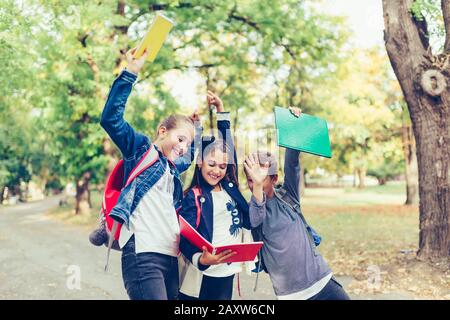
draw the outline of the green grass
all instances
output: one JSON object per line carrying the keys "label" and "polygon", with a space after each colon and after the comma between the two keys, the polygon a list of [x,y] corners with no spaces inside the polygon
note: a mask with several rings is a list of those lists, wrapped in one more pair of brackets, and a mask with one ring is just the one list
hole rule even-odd
{"label": "green grass", "polygon": [[366,193],[387,194],[404,195],[406,191],[406,186],[404,182],[390,182],[385,185],[381,186],[380,185],[374,186],[368,186],[363,189],[353,188],[345,188],[345,192],[348,193]]}
{"label": "green grass", "polygon": [[403,205],[406,199],[406,188],[404,183],[392,183],[382,186],[370,186],[363,189],[353,188],[322,188],[306,189],[305,195],[302,199],[302,203],[320,206],[356,206],[377,205],[381,205],[385,204],[390,205]]}

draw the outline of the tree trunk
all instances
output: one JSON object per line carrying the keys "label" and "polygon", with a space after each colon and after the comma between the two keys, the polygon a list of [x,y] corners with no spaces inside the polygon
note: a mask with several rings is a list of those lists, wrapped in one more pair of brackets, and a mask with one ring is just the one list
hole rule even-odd
{"label": "tree trunk", "polygon": [[233,122],[232,127],[233,125],[233,135],[235,143],[236,146],[238,142],[236,139],[236,135],[238,124],[239,119],[238,114],[239,116],[238,110],[235,110],[234,115]]}
{"label": "tree trunk", "polygon": [[92,209],[93,207],[91,193],[90,189],[88,187],[87,192],[89,209]]}
{"label": "tree trunk", "polygon": [[108,158],[108,162],[106,171],[105,176],[105,182],[104,180],[105,184],[107,179],[114,168],[118,161],[117,149],[114,148],[112,142],[109,138],[105,138],[103,141],[103,150],[106,157]]}
{"label": "tree trunk", "polygon": [[5,193],[6,186],[3,186],[0,190],[1,191],[0,196],[0,206],[3,204]]}
{"label": "tree trunk", "polygon": [[407,194],[405,205],[416,205],[419,203],[418,182],[418,171],[417,164],[416,145],[412,128],[410,124],[403,122],[402,127],[402,140],[405,162],[405,169],[406,191],[406,196]]}
{"label": "tree trunk", "polygon": [[365,187],[365,183],[366,169],[362,168],[361,168],[356,169],[356,170],[358,177],[358,188],[360,189],[364,189]]}
{"label": "tree trunk", "polygon": [[91,173],[89,172],[85,172],[81,178],[77,181],[76,192],[76,205],[75,214],[89,214],[90,212],[89,199],[89,182],[91,178]]}
{"label": "tree trunk", "polygon": [[[450,234],[449,230],[450,218],[450,188],[449,184],[450,176],[449,165],[450,159],[450,93],[447,84],[449,80],[449,59],[450,53],[448,51],[436,57],[432,54],[429,46],[426,22],[422,21],[417,21],[411,16],[409,9],[414,0],[403,0],[393,1],[383,0],[383,6],[385,26],[385,37],[386,47],[392,66],[401,86],[409,110],[416,142],[419,180],[420,214],[420,228],[418,256],[423,259],[434,258],[450,258]],[[450,19],[446,19],[446,30],[449,30]],[[448,12],[444,12],[444,17],[448,17]]]}
{"label": "tree trunk", "polygon": [[[209,90],[213,92],[217,92],[215,85],[216,81],[215,75],[211,75],[211,67],[204,68],[206,90],[207,91]],[[210,135],[213,136],[214,134],[214,113],[213,115],[214,108],[212,108],[208,105],[209,121]]]}
{"label": "tree trunk", "polygon": [[25,190],[21,191],[19,199],[24,202],[27,202],[29,193],[29,182],[26,182],[25,185]]}

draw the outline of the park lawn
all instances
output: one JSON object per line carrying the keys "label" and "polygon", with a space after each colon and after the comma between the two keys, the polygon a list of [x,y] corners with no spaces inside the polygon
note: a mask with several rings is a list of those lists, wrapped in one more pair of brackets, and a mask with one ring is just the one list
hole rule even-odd
{"label": "park lawn", "polygon": [[[330,265],[336,275],[352,278],[346,289],[353,295],[377,295],[395,298],[428,299],[450,299],[450,271],[448,260],[423,263],[416,258],[419,240],[419,206],[405,206],[404,185],[394,184],[384,186],[368,187],[362,190],[349,188],[343,189],[318,188],[314,189],[307,189],[302,200],[302,208],[307,221],[324,237],[319,250]],[[378,283],[374,282],[375,276],[373,270],[378,273]]]}
{"label": "park lawn", "polygon": [[[434,299],[450,298],[450,270],[447,262],[425,263],[418,261],[415,254],[418,248],[419,234],[419,212],[417,206],[404,206],[405,194],[404,184],[389,184],[384,186],[368,187],[362,190],[353,188],[307,188],[302,199],[302,209],[307,220],[323,237],[319,250],[337,276],[350,279],[345,288],[354,296],[375,295],[402,294],[398,297]],[[67,207],[57,208],[48,214],[65,222],[93,229],[98,226],[98,214],[101,204],[101,195],[95,190],[92,194],[93,210],[89,216],[75,216],[74,211],[74,199],[69,199]],[[379,283],[369,283],[369,279],[375,279],[372,270],[379,270]],[[250,194],[248,190],[244,190],[244,195],[248,198]]]}

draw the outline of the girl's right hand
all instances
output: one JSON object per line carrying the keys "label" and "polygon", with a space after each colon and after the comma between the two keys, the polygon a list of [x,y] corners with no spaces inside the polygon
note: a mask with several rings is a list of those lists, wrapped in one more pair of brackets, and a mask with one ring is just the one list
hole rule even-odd
{"label": "girl's right hand", "polygon": [[215,265],[223,263],[228,259],[238,253],[231,251],[233,250],[226,250],[218,254],[214,255],[208,252],[206,248],[207,247],[202,247],[203,252],[199,260],[200,263],[204,265]]}
{"label": "girl's right hand", "polygon": [[126,53],[127,65],[126,69],[131,72],[137,75],[142,68],[147,58],[148,54],[147,48],[144,52],[141,57],[137,58],[137,59],[133,56],[137,49],[136,47],[132,49],[131,49]]}

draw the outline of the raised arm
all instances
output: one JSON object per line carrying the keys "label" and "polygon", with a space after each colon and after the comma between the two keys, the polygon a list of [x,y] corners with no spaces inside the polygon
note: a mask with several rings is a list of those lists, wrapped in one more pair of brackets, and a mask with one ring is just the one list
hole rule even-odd
{"label": "raised arm", "polygon": [[147,55],[146,53],[139,59],[132,58],[133,50],[127,52],[128,67],[116,79],[113,84],[110,91],[102,114],[100,123],[113,141],[121,151],[124,158],[132,156],[133,152],[149,138],[135,131],[129,123],[124,120],[124,115],[126,103],[131,92],[133,85],[137,78],[137,74],[142,66]]}
{"label": "raised arm", "polygon": [[219,137],[223,139],[228,146],[229,150],[228,153],[229,165],[234,164],[235,168],[234,173],[238,182],[238,167],[237,156],[231,130],[230,113],[225,111],[223,103],[219,97],[209,90],[207,95],[208,105],[215,105],[217,112],[217,126],[219,133]]}
{"label": "raised arm", "polygon": [[258,227],[263,221],[266,215],[266,211],[265,202],[266,202],[265,195],[263,191],[263,186],[264,182],[268,175],[269,163],[260,164],[258,159],[252,154],[251,154],[245,158],[244,163],[245,172],[247,177],[248,183],[252,191],[252,196],[249,205],[249,215],[251,227],[254,228]]}
{"label": "raised arm", "polygon": [[285,190],[289,193],[291,197],[297,201],[300,201],[300,191],[299,193],[300,185],[300,174],[299,151],[291,149],[286,149],[284,164],[284,181],[283,186]]}
{"label": "raised arm", "polygon": [[[300,185],[300,166],[299,157],[300,151],[295,150],[287,148],[286,150],[284,164],[284,181],[283,186],[293,199],[300,202],[300,191],[299,193]],[[301,109],[291,107],[290,109],[294,116],[299,117],[301,114]]]}

